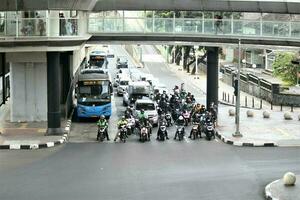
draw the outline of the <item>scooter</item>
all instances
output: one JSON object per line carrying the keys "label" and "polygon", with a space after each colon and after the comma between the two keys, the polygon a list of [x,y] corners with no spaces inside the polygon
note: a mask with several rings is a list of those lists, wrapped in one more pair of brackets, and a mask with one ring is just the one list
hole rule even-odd
{"label": "scooter", "polygon": [[146,126],[142,126],[142,127],[140,131],[140,140],[141,142],[145,142],[145,141],[149,140],[148,137],[148,128]]}
{"label": "scooter", "polygon": [[122,125],[120,129],[119,135],[120,141],[122,141],[124,144],[126,142],[127,134],[127,126],[126,125]]}
{"label": "scooter", "polygon": [[177,126],[177,130],[176,131],[178,138],[179,141],[183,140],[184,136],[185,132],[184,134],[185,130],[184,132],[184,126]]}
{"label": "scooter", "polygon": [[189,126],[188,125],[190,121],[190,112],[186,110],[184,110],[182,114],[183,117],[185,121],[185,126]]}
{"label": "scooter", "polygon": [[213,136],[214,139],[215,137],[215,131],[213,125],[214,124],[210,121],[206,123],[205,128],[205,132],[206,138],[207,140],[211,140]]}
{"label": "scooter", "polygon": [[135,124],[135,120],[132,116],[131,118],[128,118],[127,121],[128,121],[127,126],[128,135],[132,135],[130,134],[134,133]]}
{"label": "scooter", "polygon": [[99,127],[98,125],[98,129],[97,140],[102,141],[100,142],[104,141],[105,137],[105,127]]}
{"label": "scooter", "polygon": [[196,139],[199,137],[202,138],[201,133],[201,131],[199,129],[199,123],[194,123],[191,130],[191,134],[189,135],[191,135],[191,139],[195,140]]}
{"label": "scooter", "polygon": [[163,141],[164,141],[167,135],[167,130],[166,126],[167,128],[167,123],[163,121],[160,125],[158,131],[158,140]]}
{"label": "scooter", "polygon": [[172,118],[170,113],[167,113],[165,116],[165,117],[167,124],[166,123],[167,127],[173,126],[172,125]]}

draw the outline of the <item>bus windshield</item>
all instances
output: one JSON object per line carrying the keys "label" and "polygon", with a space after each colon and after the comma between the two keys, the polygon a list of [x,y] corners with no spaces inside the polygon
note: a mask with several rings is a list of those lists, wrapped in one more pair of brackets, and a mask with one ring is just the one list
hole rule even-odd
{"label": "bus windshield", "polygon": [[109,100],[110,98],[110,91],[109,82],[107,81],[104,82],[103,81],[101,85],[80,85],[79,88],[79,98],[87,98],[98,99]]}

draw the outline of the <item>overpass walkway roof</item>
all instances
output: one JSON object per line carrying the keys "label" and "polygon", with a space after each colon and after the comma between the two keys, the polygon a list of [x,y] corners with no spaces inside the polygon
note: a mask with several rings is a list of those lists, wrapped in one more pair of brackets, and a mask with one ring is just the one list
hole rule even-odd
{"label": "overpass walkway roof", "polygon": [[15,11],[38,10],[79,10],[97,12],[101,11],[124,10],[186,10],[209,11],[240,12],[258,12],[275,13],[296,14],[300,14],[300,4],[299,0],[162,0],[97,0],[2,0],[0,6],[0,11]]}

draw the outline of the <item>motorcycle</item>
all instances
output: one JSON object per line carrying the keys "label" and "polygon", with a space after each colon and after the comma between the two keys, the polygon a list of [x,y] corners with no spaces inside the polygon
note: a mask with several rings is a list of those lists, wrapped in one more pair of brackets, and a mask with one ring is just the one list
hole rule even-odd
{"label": "motorcycle", "polygon": [[206,138],[207,140],[211,140],[213,136],[215,139],[215,131],[213,125],[214,124],[210,121],[206,123],[205,128],[205,132]]}
{"label": "motorcycle", "polygon": [[177,128],[176,132],[178,136],[179,141],[183,140],[185,132],[184,134],[184,126],[177,126]]}
{"label": "motorcycle", "polygon": [[184,110],[182,114],[183,117],[185,121],[185,126],[189,126],[188,125],[190,121],[190,112],[186,110]]}
{"label": "motorcycle", "polygon": [[105,127],[102,127],[98,126],[98,132],[97,139],[99,139],[99,141],[102,141],[100,142],[104,141],[105,137]]}
{"label": "motorcycle", "polygon": [[148,138],[148,128],[145,126],[143,126],[140,131],[140,141],[143,142],[150,140],[150,138]]}
{"label": "motorcycle", "polygon": [[127,134],[127,125],[122,125],[120,129],[119,134],[120,142],[121,140],[124,144],[126,142]]}
{"label": "motorcycle", "polygon": [[158,130],[158,140],[163,141],[164,141],[167,135],[167,127],[166,129],[167,124],[164,120],[162,123],[161,122]]}
{"label": "motorcycle", "polygon": [[201,131],[199,131],[199,123],[194,123],[191,130],[191,134],[189,135],[191,135],[191,139],[195,140],[196,139],[199,137],[202,138],[201,133]]}
{"label": "motorcycle", "polygon": [[167,127],[173,126],[172,125],[172,118],[170,113],[167,113],[165,116],[166,121],[167,123]]}
{"label": "motorcycle", "polygon": [[126,120],[128,121],[127,125],[128,135],[132,135],[130,134],[134,133],[135,123],[135,119],[132,117]]}

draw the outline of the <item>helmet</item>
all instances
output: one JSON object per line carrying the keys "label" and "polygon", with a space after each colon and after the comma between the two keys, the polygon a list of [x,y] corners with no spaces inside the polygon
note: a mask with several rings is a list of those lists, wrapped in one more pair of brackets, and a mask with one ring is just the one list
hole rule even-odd
{"label": "helmet", "polygon": [[102,119],[105,119],[105,117],[106,116],[102,115],[101,114],[100,119],[104,120]]}
{"label": "helmet", "polygon": [[182,120],[184,119],[183,116],[178,116],[180,117],[177,119]]}
{"label": "helmet", "polygon": [[127,109],[130,109],[132,107],[128,106]]}
{"label": "helmet", "polygon": [[125,116],[122,116],[121,119],[124,120],[126,119]]}
{"label": "helmet", "polygon": [[144,109],[141,109],[141,113],[144,113]]}

